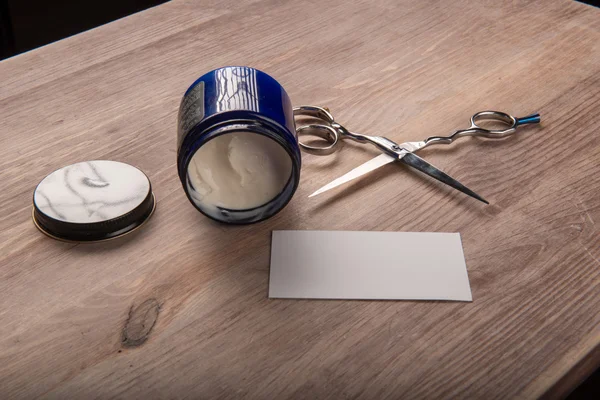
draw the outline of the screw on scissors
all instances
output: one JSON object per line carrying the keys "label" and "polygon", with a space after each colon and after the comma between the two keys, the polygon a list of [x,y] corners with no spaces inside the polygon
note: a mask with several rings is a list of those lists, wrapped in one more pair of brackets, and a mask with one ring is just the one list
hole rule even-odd
{"label": "screw on scissors", "polygon": [[[486,200],[450,176],[413,153],[428,146],[439,144],[450,144],[460,137],[469,136],[480,136],[497,139],[512,135],[520,125],[539,123],[541,119],[538,113],[521,118],[517,118],[503,112],[493,111],[484,111],[476,113],[471,117],[469,128],[456,131],[448,136],[433,136],[418,142],[407,142],[398,144],[384,137],[378,136],[370,136],[351,132],[335,121],[328,109],[316,106],[302,106],[294,108],[294,115],[300,117],[310,117],[319,121],[318,123],[299,126],[297,130],[300,145],[303,150],[311,154],[324,155],[333,153],[341,140],[349,139],[362,143],[371,143],[384,153],[376,157],[326,185],[309,196],[312,197],[348,182],[384,165],[396,161],[400,161],[460,191],[485,203],[490,204]],[[321,146],[309,145],[299,139],[308,134],[325,139],[326,144]],[[494,127],[486,128],[481,125],[492,123]]]}

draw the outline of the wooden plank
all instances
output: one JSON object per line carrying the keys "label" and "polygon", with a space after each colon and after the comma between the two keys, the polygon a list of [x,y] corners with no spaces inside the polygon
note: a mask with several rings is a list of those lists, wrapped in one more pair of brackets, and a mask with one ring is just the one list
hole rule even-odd
{"label": "wooden plank", "polygon": [[[570,1],[510,2],[487,1],[446,3],[397,1],[305,2],[259,0],[242,3],[175,1],[0,63],[0,201],[4,208],[0,218],[0,394],[7,398],[138,397],[365,398],[512,398],[561,397],[600,363],[600,238],[595,223],[600,220],[600,147],[598,111],[600,101],[600,10]],[[291,203],[276,217],[254,226],[230,227],[209,221],[188,204],[175,171],[176,112],[183,91],[201,74],[220,65],[251,65],[272,74],[286,87],[295,104],[324,104],[347,126],[360,132],[381,134],[401,142],[463,128],[471,114],[482,109],[496,109],[519,115],[541,111],[543,124],[502,141],[467,139],[456,145],[423,151],[422,155],[491,201],[488,207],[396,165],[386,167],[344,189],[309,200],[305,197],[318,187],[377,154],[374,149],[350,143],[330,158],[304,155],[300,188]],[[474,296],[474,303],[267,300],[270,232],[275,229],[314,229],[416,231],[460,231]],[[58,167],[88,159],[115,159],[137,165],[150,176],[158,201],[157,212],[145,229],[120,241],[78,246],[51,241],[39,233],[30,221],[32,191],[40,179]]]}

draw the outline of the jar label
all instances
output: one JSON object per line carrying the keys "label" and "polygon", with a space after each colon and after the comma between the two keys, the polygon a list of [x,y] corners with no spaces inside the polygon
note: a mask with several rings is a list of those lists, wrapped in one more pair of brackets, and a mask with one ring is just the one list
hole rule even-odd
{"label": "jar label", "polygon": [[187,133],[204,118],[205,111],[204,102],[205,89],[204,86],[204,81],[201,81],[191,89],[183,98],[180,105],[178,119],[179,123],[178,132],[178,144],[177,146],[179,149]]}

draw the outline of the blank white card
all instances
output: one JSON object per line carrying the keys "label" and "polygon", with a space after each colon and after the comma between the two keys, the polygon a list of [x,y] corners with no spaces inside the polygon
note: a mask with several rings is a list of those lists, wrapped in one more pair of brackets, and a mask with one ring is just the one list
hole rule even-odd
{"label": "blank white card", "polygon": [[472,301],[472,297],[459,233],[364,232],[335,231],[274,231],[272,237],[269,298],[353,299],[381,299],[442,300]]}

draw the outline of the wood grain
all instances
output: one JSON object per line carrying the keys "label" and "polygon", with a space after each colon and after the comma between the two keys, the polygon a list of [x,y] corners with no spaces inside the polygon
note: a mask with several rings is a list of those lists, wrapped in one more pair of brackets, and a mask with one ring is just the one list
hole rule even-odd
{"label": "wood grain", "polygon": [[[600,237],[596,224],[600,219],[600,10],[573,1],[352,1],[247,1],[175,1],[0,63],[0,204],[0,397],[5,398],[371,398],[561,398],[600,363]],[[213,223],[188,204],[175,172],[176,111],[183,92],[201,73],[223,65],[251,65],[272,74],[285,86],[295,104],[324,104],[352,130],[383,135],[400,142],[461,129],[476,110],[495,109],[518,115],[539,111],[543,118],[542,128],[528,128],[504,141],[467,139],[456,145],[423,151],[421,155],[491,201],[489,207],[393,164],[343,189],[308,200],[307,195],[325,183],[377,154],[373,148],[350,144],[331,157],[304,156],[300,189],[285,210],[270,220],[253,226],[233,227]],[[474,299],[470,304],[447,302],[305,301],[267,300],[270,234],[273,229],[308,229],[461,232]],[[50,240],[37,231],[31,221],[31,198],[34,187],[45,175],[67,164],[92,159],[114,159],[136,165],[150,175],[158,203],[156,214],[144,229],[122,240],[92,245],[73,245]]]}

